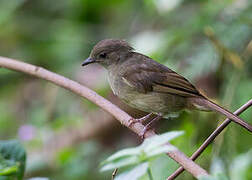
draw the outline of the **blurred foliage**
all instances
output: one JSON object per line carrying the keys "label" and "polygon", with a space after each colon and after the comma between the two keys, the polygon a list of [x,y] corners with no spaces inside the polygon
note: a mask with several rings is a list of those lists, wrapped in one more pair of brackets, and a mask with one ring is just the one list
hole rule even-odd
{"label": "blurred foliage", "polygon": [[119,180],[128,180],[126,179],[136,180],[140,178],[144,175],[148,175],[151,180],[152,178],[150,166],[151,161],[156,158],[162,154],[175,150],[175,147],[171,146],[166,143],[184,133],[181,131],[173,131],[171,132],[165,133],[161,135],[157,135],[150,138],[145,139],[142,144],[136,147],[132,148],[127,148],[117,152],[112,155],[105,160],[102,164],[101,172],[102,171],[104,171],[117,169],[125,167],[134,166],[131,170],[125,171],[121,174],[114,179]]}
{"label": "blurred foliage", "polygon": [[[137,51],[144,53],[184,75],[193,82],[204,94],[233,111],[252,98],[252,1],[248,0],[146,0],[135,1],[131,0],[109,0],[105,1],[95,0],[42,0],[0,0],[0,55],[18,59],[34,64],[39,65],[78,81],[93,89],[112,101],[118,103],[117,99],[113,97],[105,77],[105,73],[101,67],[91,65],[83,69],[80,65],[83,59],[89,56],[91,48],[97,41],[107,38],[119,38],[128,40]],[[111,178],[111,172],[105,173],[99,171],[99,163],[116,150],[139,144],[139,140],[127,130],[112,121],[106,128],[95,128],[100,124],[105,127],[103,122],[111,117],[106,115],[95,105],[51,84],[20,73],[0,68],[0,140],[17,138],[23,143],[28,154],[26,177],[43,176],[52,179],[82,179],[95,180]],[[251,179],[251,163],[247,163],[246,158],[236,159],[250,152],[252,147],[251,140],[251,133],[232,123],[202,155],[196,162],[208,170],[213,163],[213,157],[221,161],[221,168],[230,178],[242,176],[246,179]],[[171,142],[188,155],[194,152],[212,131],[216,127],[218,117],[215,113],[195,112],[189,113],[185,112],[178,118],[160,122],[159,132],[175,130],[184,130],[186,135]],[[151,162],[150,167],[155,180],[163,180],[179,166],[164,154]],[[241,167],[245,164],[248,171],[244,172],[238,171],[238,175],[233,173],[232,165],[235,161],[235,167]],[[244,119],[252,124],[252,109],[240,115]],[[138,117],[144,114],[122,106],[130,113]],[[187,173],[182,173],[178,179],[189,180],[193,178]],[[60,138],[52,141],[55,136]]]}
{"label": "blurred foliage", "polygon": [[26,157],[26,153],[23,147],[18,141],[14,140],[10,140],[8,141],[0,141],[0,179],[3,180],[10,180],[15,179],[22,180],[23,176],[24,176],[25,166]]}
{"label": "blurred foliage", "polygon": [[[8,140],[4,141],[0,141],[0,180],[22,180],[25,172],[26,160],[26,152],[24,148],[19,141],[15,140]],[[27,180],[48,180],[48,178],[36,177],[32,177],[34,178],[30,178]]]}
{"label": "blurred foliage", "polygon": [[199,180],[228,180],[228,179],[225,175],[221,174],[219,174],[215,176],[204,176],[199,178]]}

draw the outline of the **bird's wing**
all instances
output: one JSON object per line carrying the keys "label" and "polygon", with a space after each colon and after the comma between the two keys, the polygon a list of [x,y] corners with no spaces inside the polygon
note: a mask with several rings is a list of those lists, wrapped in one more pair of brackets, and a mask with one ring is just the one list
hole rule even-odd
{"label": "bird's wing", "polygon": [[151,62],[152,60],[151,61],[147,61],[144,63],[133,63],[128,65],[126,70],[122,77],[125,82],[126,83],[130,86],[135,88],[138,91],[142,93],[154,92],[165,93],[173,94],[185,97],[189,97],[202,96],[196,88],[186,79],[180,75],[166,67],[162,65],[155,62]]}

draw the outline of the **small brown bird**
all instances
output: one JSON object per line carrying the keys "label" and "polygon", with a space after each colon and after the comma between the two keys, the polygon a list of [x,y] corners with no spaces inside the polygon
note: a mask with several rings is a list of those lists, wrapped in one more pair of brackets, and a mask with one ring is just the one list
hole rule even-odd
{"label": "small brown bird", "polygon": [[158,116],[145,126],[144,134],[146,130],[150,128],[151,124],[162,117],[170,117],[182,110],[188,109],[193,110],[194,109],[208,111],[216,111],[224,115],[243,127],[252,132],[252,126],[227,110],[212,102],[201,94],[187,79],[161,64],[142,54],[135,52],[131,46],[126,41],[113,39],[106,39],[97,43],[94,47],[89,57],[83,62],[82,66],[92,63],[98,63],[105,67],[108,71],[108,77],[111,88],[115,94],[127,104],[137,109],[150,113],[150,114],[133,122],[140,121],[142,122],[149,118],[151,114],[155,114]]}

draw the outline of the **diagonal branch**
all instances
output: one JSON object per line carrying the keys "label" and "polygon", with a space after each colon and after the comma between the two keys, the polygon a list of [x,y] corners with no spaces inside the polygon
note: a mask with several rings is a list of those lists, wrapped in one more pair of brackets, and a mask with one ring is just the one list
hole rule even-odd
{"label": "diagonal branch", "polygon": [[[49,71],[41,67],[36,66],[8,58],[4,57],[0,57],[0,67],[2,67],[13,70],[25,73],[39,78],[44,79],[64,88],[76,94],[89,100],[99,106],[106,111],[113,115],[116,119],[120,121],[120,123],[127,127],[140,136],[144,128],[143,124],[139,123],[136,123],[130,126],[130,120],[133,119],[132,117],[112,103],[99,95],[95,92],[88,88],[74,81],[64,77],[60,75]],[[190,159],[183,153],[177,149],[168,153],[168,155],[186,169],[190,173],[196,178],[205,175],[209,174],[202,168]],[[150,130],[145,133],[145,138],[155,135],[154,131]]]}
{"label": "diagonal branch", "polygon": [[[189,159],[196,160],[207,147],[224,129],[231,121],[230,119],[227,119],[218,127],[217,128],[205,141],[193,154]],[[247,109],[252,105],[252,99],[250,99],[250,100],[237,110],[233,113],[236,115],[238,115],[240,114]],[[174,179],[180,174],[184,171],[184,169],[183,167],[179,167],[176,171],[167,178],[167,180],[172,180]]]}

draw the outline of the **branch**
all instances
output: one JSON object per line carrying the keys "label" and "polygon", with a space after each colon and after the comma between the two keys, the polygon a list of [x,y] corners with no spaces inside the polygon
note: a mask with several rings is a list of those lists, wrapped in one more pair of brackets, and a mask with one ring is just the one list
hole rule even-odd
{"label": "branch", "polygon": [[[205,141],[193,154],[189,159],[196,160],[207,147],[224,129],[231,121],[230,119],[227,119],[218,127],[217,128]],[[250,100],[237,110],[233,113],[236,115],[238,115],[240,114],[252,105],[252,99],[250,99]],[[172,180],[174,179],[180,174],[184,171],[184,169],[183,167],[179,167],[176,171],[167,178],[167,180]]]}
{"label": "branch", "polygon": [[[143,131],[144,127],[142,123],[136,123],[130,126],[130,120],[133,119],[132,117],[112,103],[99,95],[95,92],[84,86],[76,82],[55,73],[49,71],[41,67],[36,66],[15,60],[8,58],[4,57],[0,57],[0,66],[9,69],[22,72],[49,81],[70,91],[89,100],[99,106],[106,111],[113,115],[116,119],[120,121],[121,124],[129,128],[139,136],[141,136],[141,132]],[[183,153],[177,149],[168,153],[168,155],[186,169],[190,173],[196,178],[205,175],[209,174],[202,168],[190,159]],[[150,130],[145,133],[145,138],[155,135],[154,131]]]}

